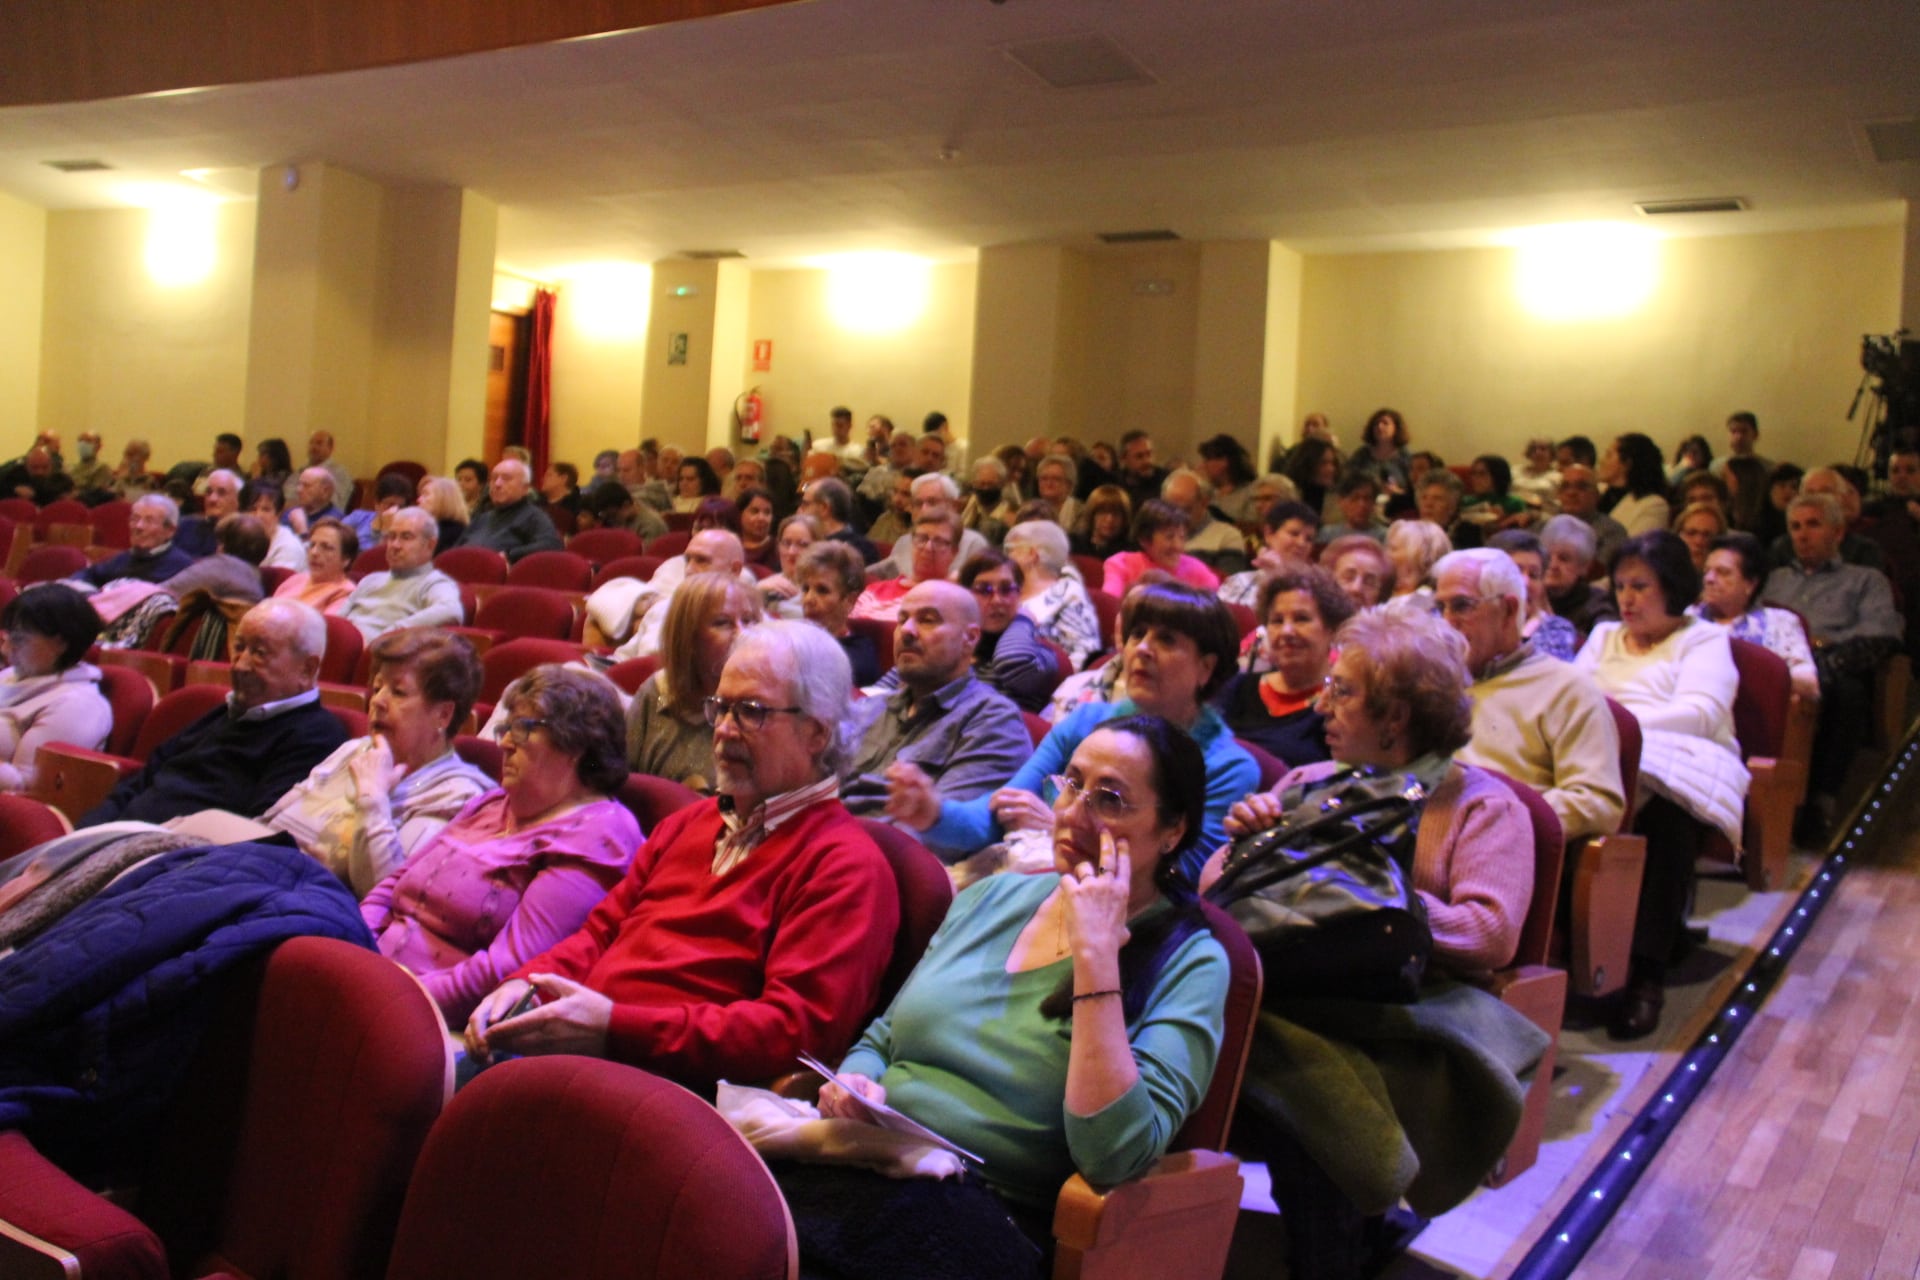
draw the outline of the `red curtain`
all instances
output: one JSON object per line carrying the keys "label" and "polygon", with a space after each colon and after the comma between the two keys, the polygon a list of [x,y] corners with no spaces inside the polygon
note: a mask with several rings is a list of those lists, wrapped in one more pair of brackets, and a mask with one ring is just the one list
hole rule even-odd
{"label": "red curtain", "polygon": [[551,340],[556,296],[552,290],[536,289],[529,315],[525,411],[522,440],[532,457],[533,480],[536,490],[549,462],[550,440]]}

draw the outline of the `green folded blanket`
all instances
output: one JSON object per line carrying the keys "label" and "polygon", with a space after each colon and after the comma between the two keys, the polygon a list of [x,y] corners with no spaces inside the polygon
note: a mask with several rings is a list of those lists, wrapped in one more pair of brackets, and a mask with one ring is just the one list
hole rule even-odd
{"label": "green folded blanket", "polygon": [[1242,1103],[1291,1131],[1341,1190],[1365,1213],[1383,1213],[1404,1198],[1421,1215],[1434,1216],[1466,1200],[1502,1156],[1518,1126],[1526,1079],[1548,1046],[1548,1037],[1536,1025],[1483,990],[1462,984],[1433,982],[1412,1005],[1334,999],[1283,998],[1270,1001],[1257,1022]]}

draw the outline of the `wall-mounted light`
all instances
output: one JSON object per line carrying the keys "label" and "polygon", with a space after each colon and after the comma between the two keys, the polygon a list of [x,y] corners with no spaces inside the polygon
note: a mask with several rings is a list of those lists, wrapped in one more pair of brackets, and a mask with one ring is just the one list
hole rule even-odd
{"label": "wall-mounted light", "polygon": [[1524,308],[1542,320],[1561,321],[1616,318],[1636,312],[1652,294],[1658,282],[1659,238],[1649,230],[1625,224],[1597,222],[1533,228],[1513,233],[1505,239],[1515,247],[1516,293]]}
{"label": "wall-mounted light", "polygon": [[552,273],[559,282],[559,306],[572,325],[587,337],[604,341],[633,341],[646,333],[650,312],[652,270],[647,265],[619,262],[600,262],[574,265]]}
{"label": "wall-mounted light", "polygon": [[843,329],[867,333],[895,332],[913,324],[925,311],[930,291],[931,263],[922,258],[896,253],[860,253],[821,259],[815,264],[828,271],[828,303],[830,314]]}
{"label": "wall-mounted light", "polygon": [[149,219],[143,255],[149,277],[161,287],[181,287],[200,283],[211,275],[218,259],[217,226],[219,201],[205,192],[187,187],[158,184],[122,184],[114,193],[126,203],[147,209]]}

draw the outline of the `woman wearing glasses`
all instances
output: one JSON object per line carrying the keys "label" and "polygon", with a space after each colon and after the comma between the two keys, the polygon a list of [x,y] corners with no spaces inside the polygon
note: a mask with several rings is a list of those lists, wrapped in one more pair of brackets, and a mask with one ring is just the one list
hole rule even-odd
{"label": "woman wearing glasses", "polygon": [[976,555],[962,568],[958,582],[975,596],[981,615],[981,636],[975,647],[974,668],[979,678],[1014,701],[1023,711],[1040,713],[1061,678],[1055,653],[1040,638],[1035,622],[1019,608],[1025,579],[1020,567],[1005,555],[991,550]]}
{"label": "woman wearing glasses", "polygon": [[763,612],[758,593],[729,575],[703,572],[684,580],[671,597],[661,637],[662,666],[637,689],[627,714],[627,759],[632,771],[667,778],[707,794],[713,790],[713,735],[702,708],[706,699],[715,693],[724,664],[742,630],[762,620]]}
{"label": "woman wearing glasses", "polygon": [[502,737],[502,787],[478,798],[366,897],[361,912],[381,951],[419,976],[452,1028],[463,1026],[474,1005],[519,966],[576,930],[624,871],[642,837],[636,820],[611,794],[627,779],[623,715],[614,687],[598,675],[550,664],[526,674],[506,695],[507,728]]}
{"label": "woman wearing glasses", "polygon": [[1235,670],[1239,631],[1227,607],[1211,594],[1179,582],[1137,585],[1122,602],[1122,699],[1081,705],[1058,722],[1022,768],[999,791],[967,801],[942,800],[933,781],[911,764],[889,768],[889,817],[923,833],[923,840],[952,860],[1007,840],[1012,833],[1052,830],[1053,814],[1041,795],[1044,779],[1063,770],[1081,743],[1103,723],[1139,712],[1167,720],[1196,740],[1204,758],[1205,800],[1198,838],[1181,870],[1191,883],[1207,853],[1225,839],[1224,819],[1229,807],[1257,786],[1258,768],[1207,701]]}
{"label": "woman wearing glasses", "polygon": [[[1041,1276],[1058,1190],[1075,1171],[1103,1187],[1133,1177],[1157,1159],[1205,1094],[1220,1049],[1228,968],[1177,868],[1198,849],[1205,803],[1203,753],[1189,736],[1155,715],[1129,715],[1095,728],[1045,784],[1056,875],[995,875],[964,890],[895,1000],[839,1065],[857,1094],[896,1108],[982,1158],[976,1178],[890,1178],[868,1170],[779,1160],[772,1165],[795,1221],[804,1271],[850,1277],[913,1275]],[[844,1090],[828,1083],[819,1096],[822,1116],[857,1121],[865,1116]],[[860,1221],[883,1224],[880,1230],[851,1230]]]}

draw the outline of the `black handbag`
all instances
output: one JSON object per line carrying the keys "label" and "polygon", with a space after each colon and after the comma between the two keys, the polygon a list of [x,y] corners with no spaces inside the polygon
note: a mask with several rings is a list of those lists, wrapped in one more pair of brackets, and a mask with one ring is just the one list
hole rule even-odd
{"label": "black handbag", "polygon": [[1282,823],[1233,843],[1207,896],[1234,916],[1261,951],[1268,996],[1337,996],[1396,1003],[1414,1001],[1433,947],[1423,906],[1410,880],[1417,821],[1429,793],[1414,775],[1367,768],[1344,769],[1310,785],[1289,805]]}

